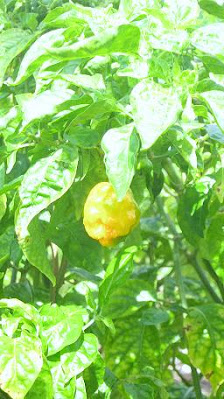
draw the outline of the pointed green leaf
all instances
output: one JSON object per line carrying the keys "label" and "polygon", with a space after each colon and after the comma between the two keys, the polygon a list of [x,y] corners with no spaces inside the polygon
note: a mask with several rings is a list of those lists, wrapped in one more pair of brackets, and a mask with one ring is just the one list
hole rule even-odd
{"label": "pointed green leaf", "polygon": [[181,110],[181,103],[178,94],[171,88],[169,89],[165,88],[158,84],[148,81],[142,81],[135,86],[131,94],[131,101],[133,117],[136,128],[140,136],[142,143],[142,148],[146,149],[152,146],[162,133],[163,133],[171,126],[175,123]]}
{"label": "pointed green leaf", "polygon": [[213,15],[215,15],[219,18],[224,18],[224,4],[222,0],[199,0],[200,7],[209,13]]}
{"label": "pointed green leaf", "polygon": [[140,32],[137,26],[130,25],[120,25],[119,27],[106,29],[103,33],[81,40],[76,43],[69,46],[64,46],[59,48],[55,48],[52,46],[47,48],[50,54],[60,60],[69,60],[83,58],[91,58],[96,56],[100,56],[109,55],[114,53],[118,53],[133,54],[137,52],[139,46]]}
{"label": "pointed green leaf", "polygon": [[103,150],[105,154],[105,160],[107,173],[109,180],[113,186],[117,194],[118,200],[122,200],[130,186],[132,179],[134,175],[136,162],[139,148],[139,141],[137,136],[135,132],[133,132],[134,126],[133,124],[129,124],[121,127],[111,129],[107,131],[102,140],[101,145]]}
{"label": "pointed green leaf", "polygon": [[130,275],[133,269],[133,257],[138,247],[130,247],[120,252],[117,256],[113,258],[108,267],[104,278],[100,286],[99,291],[99,301],[101,308],[108,302],[109,298],[113,291],[124,283]]}
{"label": "pointed green leaf", "polygon": [[[15,82],[12,84],[17,85],[21,83],[35,72],[47,59],[51,58],[46,48],[47,46],[56,45],[62,45],[65,39],[63,34],[66,29],[57,29],[46,33],[37,39],[32,45],[26,53],[22,61]],[[20,41],[20,37],[18,34],[18,38]]]}
{"label": "pointed green leaf", "polygon": [[95,359],[97,355],[98,351],[98,342],[97,337],[93,334],[84,334],[84,336],[80,338],[77,342],[64,350],[61,356],[61,361],[63,369],[66,375],[66,381],[68,381],[79,374],[88,367]]}
{"label": "pointed green leaf", "polygon": [[51,281],[54,286],[56,281],[53,271],[52,266],[48,256],[45,239],[39,220],[35,217],[31,222],[28,227],[28,235],[19,239],[19,243],[22,250],[26,258],[30,264],[34,266],[39,270]]}

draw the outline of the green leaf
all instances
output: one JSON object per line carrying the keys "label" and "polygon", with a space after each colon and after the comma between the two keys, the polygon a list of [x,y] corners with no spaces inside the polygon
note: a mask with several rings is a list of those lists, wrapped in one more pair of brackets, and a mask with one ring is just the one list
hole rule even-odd
{"label": "green leaf", "polygon": [[113,186],[116,192],[118,200],[122,200],[130,186],[132,179],[134,175],[136,162],[139,148],[139,141],[137,136],[135,132],[133,132],[134,126],[133,124],[129,124],[121,127],[111,129],[107,131],[102,140],[101,145],[103,150],[105,154],[105,161],[107,173],[109,180]]}
{"label": "green leaf", "polygon": [[206,130],[208,134],[211,139],[216,141],[222,144],[224,144],[224,136],[222,132],[217,125],[213,124],[209,125],[206,125]]}
{"label": "green leaf", "polygon": [[189,37],[188,33],[186,31],[179,29],[180,30],[163,29],[162,30],[160,26],[159,29],[154,32],[152,30],[152,34],[149,35],[149,42],[153,49],[158,49],[173,52],[178,54],[180,53],[181,54],[184,48],[188,45]]}
{"label": "green leaf", "polygon": [[99,133],[95,130],[88,127],[74,126],[70,125],[72,126],[69,128],[67,133],[65,133],[64,138],[66,139],[74,145],[82,148],[86,148],[97,147],[98,143],[99,143],[100,139]]}
{"label": "green leaf", "polygon": [[0,195],[1,195],[8,192],[9,191],[14,189],[18,187],[19,186],[23,176],[19,176],[19,177],[13,180],[8,183],[3,185],[1,189],[0,187]]}
{"label": "green leaf", "polygon": [[[224,132],[224,117],[223,113],[224,101],[224,92],[215,90],[214,90],[202,93],[201,94],[197,96],[207,104],[211,111],[218,125],[223,132]],[[223,26],[224,28],[224,23]]]}
{"label": "green leaf", "polygon": [[0,267],[10,255],[10,251],[11,245],[13,241],[14,237],[14,228],[10,226],[0,235]]}
{"label": "green leaf", "polygon": [[87,399],[87,396],[85,384],[83,377],[79,377],[76,381],[76,391],[74,399]]}
{"label": "green leaf", "polygon": [[10,29],[6,30],[0,34],[0,87],[2,86],[4,79],[5,74],[8,67],[14,58],[24,50],[30,42],[34,36],[27,31],[18,28],[16,29]]}
{"label": "green leaf", "polygon": [[60,308],[56,305],[46,305],[41,308],[40,313],[42,320],[42,334],[45,339],[47,343],[48,349],[48,356],[55,354],[67,346],[72,344],[77,341],[82,332],[83,322],[82,317],[78,313],[70,314],[69,316]]}
{"label": "green leaf", "polygon": [[17,315],[21,316],[29,320],[31,320],[35,323],[38,324],[39,319],[39,315],[37,309],[33,306],[29,304],[27,304],[17,299],[12,298],[14,299],[1,299],[0,302],[0,308],[7,308],[13,310],[14,314]]}
{"label": "green leaf", "polygon": [[29,235],[27,228],[34,217],[63,195],[70,187],[74,180],[78,162],[78,155],[77,151],[74,147],[70,150],[66,147],[59,149],[47,158],[43,158],[29,168],[24,177],[19,192],[21,202],[16,220],[16,229],[19,239],[23,239]]}
{"label": "green leaf", "polygon": [[220,0],[199,0],[199,3],[200,7],[209,13],[218,17],[219,18],[224,18],[224,6],[223,2],[220,2]]}
{"label": "green leaf", "polygon": [[197,0],[165,0],[164,5],[164,10],[166,14],[170,21],[172,21],[173,25],[176,27],[186,28],[192,26],[190,25],[196,22],[200,12],[200,8],[198,4]]}
{"label": "green leaf", "polygon": [[133,110],[133,117],[136,128],[140,136],[142,143],[142,148],[145,149],[151,147],[161,134],[165,132],[169,127],[175,123],[181,110],[181,103],[178,95],[171,87],[170,89],[164,88],[160,85],[149,81],[142,81],[135,86],[131,94],[131,103]]}
{"label": "green leaf", "polygon": [[53,399],[53,384],[52,377],[49,366],[45,358],[44,357],[43,366],[38,376],[33,385],[28,393],[25,397],[25,399],[40,399],[40,397],[44,398],[45,399]]}
{"label": "green leaf", "polygon": [[120,0],[119,12],[124,15],[127,19],[133,20],[139,15],[143,14],[147,8],[156,8],[158,7],[157,0]]}
{"label": "green leaf", "polygon": [[7,198],[5,194],[1,195],[0,196],[0,220],[2,219],[6,211],[7,205]]}
{"label": "green leaf", "polygon": [[54,399],[73,399],[75,394],[75,378],[71,379],[68,384],[65,381],[66,376],[64,372],[61,363],[57,360],[53,360],[48,362],[50,366],[51,370],[52,378],[53,376]]}
{"label": "green leaf", "polygon": [[189,349],[189,356],[192,363],[195,367],[199,368],[205,377],[210,380],[212,385],[215,390],[224,382],[224,377],[223,373],[224,363],[223,345],[224,341],[224,313],[222,305],[214,304],[210,304],[192,308],[189,312],[189,314],[185,321],[185,327]]}
{"label": "green leaf", "polygon": [[[106,377],[105,372],[106,371],[107,374],[107,369],[105,371],[105,364],[105,363],[98,351],[98,353],[95,360],[84,372],[84,377],[87,393],[87,397],[94,398],[101,397],[106,399],[110,399],[110,395],[107,393],[111,392],[108,385],[109,385],[106,380]],[[117,380],[114,378],[113,383]],[[99,395],[102,391],[103,395]],[[102,390],[101,392],[101,388],[102,386]]]}
{"label": "green leaf", "polygon": [[213,24],[205,26],[194,31],[191,41],[194,47],[203,52],[219,58],[222,61],[224,61],[224,23],[218,22]]}
{"label": "green leaf", "polygon": [[133,269],[133,256],[137,249],[136,247],[130,247],[120,252],[117,256],[113,258],[108,267],[104,278],[99,288],[99,303],[102,308],[106,302],[110,299],[109,298],[114,290],[123,284],[130,275]]}
{"label": "green leaf", "polygon": [[24,280],[26,281],[16,283],[12,283],[4,288],[4,297],[9,298],[16,298],[24,302],[33,302],[33,291],[31,286],[28,280]]}
{"label": "green leaf", "polygon": [[47,90],[39,94],[25,94],[17,95],[16,98],[20,106],[22,112],[23,118],[22,128],[24,129],[26,127],[32,122],[43,118],[46,116],[54,114],[58,112],[58,106],[71,99],[74,93],[72,90],[66,89],[60,90]]}
{"label": "green leaf", "polygon": [[41,370],[43,362],[42,357],[41,341],[37,337],[25,335],[14,339],[6,336],[0,336],[0,385],[2,390],[8,394],[9,394],[12,399],[23,399],[35,381]]}
{"label": "green leaf", "polygon": [[50,11],[46,16],[42,22],[40,26],[40,27],[57,28],[61,28],[70,27],[77,30],[77,33],[81,33],[85,25],[83,21],[78,17],[76,9],[75,9],[71,3],[67,3],[62,6],[63,7],[58,7]]}
{"label": "green leaf", "polygon": [[[45,46],[58,45],[62,45],[65,40],[63,33],[65,32],[65,29],[57,29],[46,33],[37,39],[32,45],[26,53],[21,63],[16,79],[13,83],[13,85],[17,85],[21,83],[34,73],[43,63],[44,61],[49,60],[50,56]],[[17,37],[20,39],[20,36]]]}
{"label": "green leaf", "polygon": [[131,25],[121,25],[115,28],[110,28],[99,34],[92,37],[80,40],[76,43],[69,46],[64,46],[60,48],[56,48],[48,46],[47,49],[50,55],[54,56],[59,60],[71,60],[85,58],[91,58],[96,56],[100,56],[109,55],[114,53],[118,53],[133,54],[137,53],[139,44],[140,34],[138,27]]}
{"label": "green leaf", "polygon": [[129,279],[119,288],[115,289],[105,304],[103,310],[103,315],[110,317],[114,319],[121,317],[125,317],[132,314],[136,312],[150,302],[156,302],[156,293],[154,289],[150,283],[146,281],[138,279]]}
{"label": "green leaf", "polygon": [[213,56],[205,55],[200,55],[200,58],[204,64],[209,70],[211,72],[217,74],[224,74],[224,62],[223,62],[217,58]]}
{"label": "green leaf", "polygon": [[[65,254],[71,265],[75,265],[80,268],[87,270],[95,274],[102,269],[101,263],[99,261],[102,257],[102,248],[100,244],[96,241],[91,239],[87,234],[84,227],[82,222],[74,222],[72,219],[70,222],[66,221],[66,217],[60,220],[58,217],[58,223],[56,220],[57,215],[55,213],[55,220],[56,224],[54,232],[51,231],[49,236],[52,241],[58,246],[62,249]],[[62,210],[57,206],[55,212]],[[80,206],[79,197],[77,206],[81,207]],[[80,210],[82,214],[82,209],[80,209]],[[70,215],[70,219],[71,217],[71,212]]]}
{"label": "green leaf", "polygon": [[62,74],[61,73],[60,78],[78,87],[80,87],[86,90],[91,91],[102,91],[106,90],[106,87],[103,78],[104,77],[100,74],[96,74],[91,76],[86,74],[72,74],[74,75],[68,74]]}
{"label": "green leaf", "polygon": [[178,209],[178,214],[177,214],[180,227],[186,239],[194,246],[198,244],[201,238],[203,238],[204,234],[206,218],[208,213],[208,207],[209,197],[202,190],[202,192],[195,187],[188,187],[180,198]]}
{"label": "green leaf", "polygon": [[78,375],[90,365],[96,358],[98,351],[98,340],[94,334],[84,334],[84,336],[80,338],[77,342],[64,350],[61,355],[61,363],[66,376],[66,383],[72,378]]}
{"label": "green leaf", "polygon": [[105,357],[107,366],[115,373],[117,377],[123,379],[126,377],[130,378],[133,375],[139,375],[147,365],[151,367],[157,367],[160,363],[160,349],[158,332],[154,326],[144,326],[140,321],[138,315],[128,317],[117,320],[115,324],[116,332],[116,336],[108,336],[105,345]]}
{"label": "green leaf", "polygon": [[140,399],[138,398],[145,399],[152,399],[155,397],[154,394],[155,393],[152,387],[147,383],[143,384],[125,383],[124,384],[124,388],[128,396],[126,396],[130,399]]}
{"label": "green leaf", "polygon": [[46,240],[41,227],[40,221],[36,218],[34,218],[29,225],[28,230],[28,235],[19,239],[19,243],[21,248],[23,252],[30,264],[34,266],[39,270],[51,281],[54,286],[56,282],[55,276],[52,269],[52,265],[48,257],[46,245]]}
{"label": "green leaf", "polygon": [[143,325],[154,325],[156,326],[166,322],[169,320],[169,315],[167,312],[167,311],[157,308],[152,308],[143,312],[141,321]]}
{"label": "green leaf", "polygon": [[223,268],[224,256],[224,232],[223,228],[224,222],[224,217],[222,213],[218,213],[211,218],[205,232],[205,236],[203,240],[201,240],[200,245],[200,251],[203,257],[211,261],[218,275],[222,278],[224,283],[224,272]]}

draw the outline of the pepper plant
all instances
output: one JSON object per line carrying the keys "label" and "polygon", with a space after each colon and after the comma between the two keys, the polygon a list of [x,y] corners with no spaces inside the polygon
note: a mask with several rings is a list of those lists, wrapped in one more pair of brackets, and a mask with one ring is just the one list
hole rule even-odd
{"label": "pepper plant", "polygon": [[[0,397],[15,399],[110,399],[222,398],[224,393],[224,94],[224,4],[222,0],[132,0],[83,2],[56,0],[0,0]],[[86,231],[83,222],[84,208],[92,188],[99,219],[85,212]],[[120,236],[117,242],[94,233],[106,214],[108,231],[115,231],[110,237]],[[113,193],[106,199],[97,191],[98,183],[108,184]],[[128,216],[133,210],[133,205],[126,209],[127,195],[131,196],[136,214],[140,211],[141,217]]]}

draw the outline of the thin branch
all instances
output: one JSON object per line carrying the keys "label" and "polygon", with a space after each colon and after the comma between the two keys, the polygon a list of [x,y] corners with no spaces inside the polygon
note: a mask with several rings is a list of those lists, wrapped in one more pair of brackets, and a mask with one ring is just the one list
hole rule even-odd
{"label": "thin branch", "polygon": [[175,226],[171,219],[169,215],[165,212],[162,200],[160,197],[157,197],[156,201],[158,208],[160,212],[164,218],[171,233],[173,234],[174,238],[173,259],[175,268],[174,268],[177,286],[178,286],[181,302],[183,308],[187,308],[187,303],[184,286],[181,271],[180,253],[179,248],[179,244],[177,240],[179,236]]}
{"label": "thin branch", "polygon": [[59,272],[58,260],[58,256],[57,247],[52,243],[49,245],[51,246],[52,254],[52,259],[53,271],[56,278],[56,283],[54,287],[52,284],[50,294],[52,304],[56,302],[57,288],[58,270]]}
{"label": "thin branch", "polygon": [[59,290],[63,284],[64,283],[64,279],[67,266],[67,259],[63,256],[65,255],[63,255],[59,271],[58,275],[57,286],[57,290]]}
{"label": "thin branch", "polygon": [[195,257],[187,255],[188,260],[192,265],[200,278],[202,283],[212,298],[216,303],[222,303],[222,301],[213,288],[210,283],[206,275],[203,270],[200,266],[196,258],[196,255]]}
{"label": "thin branch", "polygon": [[205,266],[209,274],[213,279],[216,283],[219,289],[221,296],[224,302],[224,286],[220,279],[213,268],[211,264],[208,260],[204,259],[202,259],[203,263]]}
{"label": "thin branch", "polygon": [[199,374],[198,376],[197,369],[195,367],[191,365],[191,372],[194,386],[196,397],[196,399],[201,399],[203,398],[201,390],[200,381]]}

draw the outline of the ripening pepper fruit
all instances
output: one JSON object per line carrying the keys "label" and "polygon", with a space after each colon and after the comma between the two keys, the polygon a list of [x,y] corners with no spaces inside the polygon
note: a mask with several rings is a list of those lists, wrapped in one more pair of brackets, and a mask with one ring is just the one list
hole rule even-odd
{"label": "ripening pepper fruit", "polygon": [[114,244],[117,238],[128,235],[140,220],[140,212],[130,189],[122,200],[118,202],[113,186],[107,182],[102,182],[93,187],[88,196],[84,206],[84,217],[83,222],[86,230],[89,236],[98,241],[104,246],[110,246]]}

